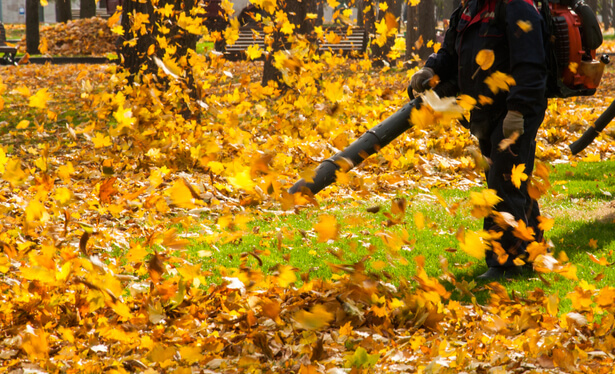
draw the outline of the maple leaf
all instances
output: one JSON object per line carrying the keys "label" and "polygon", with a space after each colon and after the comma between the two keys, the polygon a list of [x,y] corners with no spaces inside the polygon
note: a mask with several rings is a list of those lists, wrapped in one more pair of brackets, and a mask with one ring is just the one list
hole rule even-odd
{"label": "maple leaf", "polygon": [[518,188],[522,187],[521,186],[521,182],[526,180],[528,179],[528,175],[524,173],[525,168],[525,164],[520,164],[513,167],[511,175],[511,180],[514,186]]}
{"label": "maple leaf", "polygon": [[106,136],[102,133],[98,132],[97,131],[95,135],[96,136],[91,139],[94,144],[95,148],[101,148],[109,146],[112,144],[111,140],[109,136]]}
{"label": "maple leaf", "polygon": [[539,223],[538,228],[544,231],[548,231],[551,230],[554,225],[555,221],[554,219],[542,216],[539,216],[538,219]]}
{"label": "maple leaf", "polygon": [[516,24],[524,33],[526,33],[530,32],[533,28],[531,21],[518,20]]}
{"label": "maple leaf", "polygon": [[37,94],[32,95],[29,100],[29,106],[41,109],[45,109],[47,106],[48,101],[50,100],[50,96],[48,92],[48,88],[42,88],[35,93]]}
{"label": "maple leaf", "polygon": [[487,250],[487,246],[484,242],[481,234],[473,231],[465,233],[463,242],[460,242],[461,249],[469,255],[475,258],[479,259],[483,259],[485,256],[485,251]]}
{"label": "maple leaf", "polygon": [[319,330],[327,326],[333,320],[334,316],[331,312],[327,311],[326,307],[322,305],[318,304],[312,307],[310,311],[300,310],[294,314],[293,319],[300,328],[307,330]]}
{"label": "maple leaf", "polygon": [[488,77],[484,81],[488,86],[491,91],[496,94],[500,91],[509,91],[510,87],[516,84],[516,83],[513,77],[502,72],[496,71]]}
{"label": "maple leaf", "polygon": [[329,240],[336,239],[338,235],[338,223],[336,217],[332,215],[324,214],[319,217],[319,222],[314,226],[314,230],[318,233],[318,242],[326,242]]}
{"label": "maple leaf", "polygon": [[254,60],[259,58],[261,57],[263,52],[258,44],[256,44],[249,46],[246,50],[246,55],[250,60]]}

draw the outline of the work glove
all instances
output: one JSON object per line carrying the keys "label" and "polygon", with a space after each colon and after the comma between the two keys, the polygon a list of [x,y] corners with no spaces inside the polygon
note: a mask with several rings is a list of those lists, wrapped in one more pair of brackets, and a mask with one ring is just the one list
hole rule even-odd
{"label": "work glove", "polygon": [[425,91],[425,87],[423,86],[424,82],[432,79],[436,75],[433,69],[426,67],[424,67],[419,70],[411,77],[410,86],[415,92],[419,93]]}
{"label": "work glove", "polygon": [[524,132],[524,121],[523,116],[520,112],[516,111],[509,111],[503,121],[503,134],[505,138],[510,138],[513,133],[517,132],[520,137]]}

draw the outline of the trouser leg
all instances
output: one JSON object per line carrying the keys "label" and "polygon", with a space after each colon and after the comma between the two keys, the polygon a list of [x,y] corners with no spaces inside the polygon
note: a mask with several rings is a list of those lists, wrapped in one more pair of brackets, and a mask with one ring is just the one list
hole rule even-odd
{"label": "trouser leg", "polygon": [[[531,176],[533,169],[536,145],[535,139],[538,128],[542,122],[543,116],[525,119],[525,133],[517,139],[515,143],[503,151],[499,151],[499,144],[504,139],[502,127],[503,117],[498,118],[497,124],[490,136],[490,154],[491,164],[489,169],[486,173],[488,188],[495,190],[502,201],[496,205],[495,210],[499,212],[506,212],[512,215],[516,221],[520,220],[529,227],[533,227],[536,233],[535,240],[542,240],[542,234],[538,232],[538,220],[539,210],[538,203],[529,196],[527,189],[527,181],[522,182],[519,189],[514,185],[511,178],[513,167],[521,164],[525,165],[525,175]],[[499,242],[508,255],[507,261],[500,263],[494,251],[486,251],[486,262],[489,267],[507,266],[515,266],[513,260],[517,258],[524,259],[526,255],[526,248],[529,243],[516,237],[513,233],[512,228],[505,229],[498,226],[490,216],[484,219],[484,229],[502,232],[502,236]]]}

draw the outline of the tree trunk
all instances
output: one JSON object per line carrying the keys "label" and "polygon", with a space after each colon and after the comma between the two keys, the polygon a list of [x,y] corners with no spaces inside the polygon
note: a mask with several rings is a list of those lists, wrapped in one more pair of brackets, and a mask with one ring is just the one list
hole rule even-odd
{"label": "tree trunk", "polygon": [[[388,36],[385,45],[379,45],[373,41],[371,45],[372,52],[372,56],[375,60],[383,62],[385,61],[389,63],[391,62],[387,56],[391,50],[391,48],[394,44],[396,35]],[[387,17],[391,17],[395,18],[395,15],[391,12],[396,8],[398,0],[385,0],[388,7],[387,12],[379,12],[378,19],[380,23]],[[399,23],[397,26],[399,32]]]}
{"label": "tree trunk", "polygon": [[375,0],[362,0],[362,7],[361,9],[363,21],[362,25],[365,27],[366,31],[370,36],[375,33],[376,13]]}
{"label": "tree trunk", "polygon": [[421,0],[419,7],[419,23],[418,27],[420,34],[422,37],[422,42],[419,49],[419,56],[424,60],[434,51],[430,48],[426,48],[429,41],[436,41],[436,28],[435,11],[434,0]]}
{"label": "tree trunk", "polygon": [[609,29],[613,24],[613,4],[612,0],[602,0],[602,4],[601,2],[602,8],[601,13],[604,26],[605,29]]}
{"label": "tree trunk", "polygon": [[71,0],[56,0],[55,3],[56,18],[56,22],[62,23],[66,23],[68,21],[72,19],[71,4]]}
{"label": "tree trunk", "polygon": [[[133,81],[137,75],[144,73],[155,73],[159,70],[152,56],[163,58],[167,50],[158,47],[156,37],[164,37],[171,46],[177,47],[172,57],[177,61],[187,54],[188,49],[196,49],[197,36],[189,33],[180,28],[172,15],[165,23],[159,12],[154,12],[154,6],[151,1],[142,2],[138,0],[127,0],[122,3],[122,19],[121,24],[124,30],[124,36],[118,39],[118,52],[123,67],[130,72],[130,80]],[[156,3],[159,8],[169,4],[177,11],[184,10],[187,14],[195,5],[194,0],[161,0]],[[149,23],[145,23],[135,34],[132,30],[134,14],[149,14]],[[169,30],[168,34],[162,34],[157,26],[164,23]],[[136,42],[132,45],[130,41]]]}
{"label": "tree trunk", "polygon": [[91,18],[96,16],[96,1],[94,0],[80,0],[80,18]]}
{"label": "tree trunk", "polygon": [[419,15],[418,6],[412,6],[408,3],[406,10],[407,14],[406,15],[407,24],[406,22],[406,60],[414,61],[417,51],[416,47],[416,43],[420,35],[418,27],[419,23],[418,17]]}
{"label": "tree trunk", "polygon": [[39,8],[40,0],[26,0],[25,18],[26,28],[26,49],[27,53],[32,54],[39,54],[39,45],[40,41],[39,26]]}
{"label": "tree trunk", "polygon": [[587,0],[586,3],[593,9],[595,13],[596,12],[598,11],[598,0]]}
{"label": "tree trunk", "polygon": [[[314,31],[314,21],[308,20],[306,16],[310,9],[314,9],[313,0],[287,0],[280,3],[280,7],[287,15],[290,24],[295,25],[294,34],[297,35],[309,36]],[[274,39],[271,52],[266,56],[264,66],[262,80],[262,84],[266,85],[271,81],[276,81],[279,85],[283,85],[282,78],[282,74],[273,64],[274,58],[274,54],[278,51],[291,48],[288,37],[277,28],[273,33]]]}

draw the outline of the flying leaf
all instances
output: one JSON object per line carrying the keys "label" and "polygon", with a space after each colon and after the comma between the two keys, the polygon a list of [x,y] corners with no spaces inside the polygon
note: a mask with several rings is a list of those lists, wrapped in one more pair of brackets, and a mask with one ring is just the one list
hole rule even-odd
{"label": "flying leaf", "polygon": [[524,173],[525,168],[525,164],[521,164],[514,166],[512,170],[511,179],[512,182],[515,187],[519,188],[521,187],[521,183],[522,181],[526,181],[528,178],[527,174]]}
{"label": "flying leaf", "polygon": [[513,77],[502,72],[496,71],[488,77],[484,81],[488,86],[491,91],[496,94],[500,91],[509,91],[511,86],[514,86],[516,83]]}
{"label": "flying leaf", "polygon": [[255,60],[261,57],[263,52],[258,44],[253,44],[246,49],[246,56],[251,60]]}
{"label": "flying leaf", "polygon": [[482,70],[488,70],[493,64],[495,60],[494,50],[484,49],[478,52],[475,59],[476,62]]}
{"label": "flying leaf", "polygon": [[293,318],[299,327],[308,330],[317,330],[321,329],[329,324],[329,322],[333,320],[334,315],[328,311],[325,306],[318,304],[312,307],[310,311],[301,310],[294,314]]}
{"label": "flying leaf", "polygon": [[314,226],[314,230],[318,233],[318,242],[326,242],[332,239],[336,239],[338,235],[338,225],[337,220],[335,216],[331,215],[324,214],[319,217],[319,222]]}
{"label": "flying leaf", "polygon": [[471,230],[470,232],[465,232],[464,241],[460,243],[461,249],[469,255],[475,258],[479,259],[483,259],[485,256],[485,251],[487,250],[487,246],[484,242],[480,234]]}
{"label": "flying leaf", "polygon": [[555,220],[554,219],[542,216],[539,216],[538,219],[539,223],[538,228],[544,231],[549,231],[554,225]]}
{"label": "flying leaf", "polygon": [[517,25],[523,32],[527,33],[531,31],[533,29],[532,24],[530,21],[519,20],[517,21]]}

